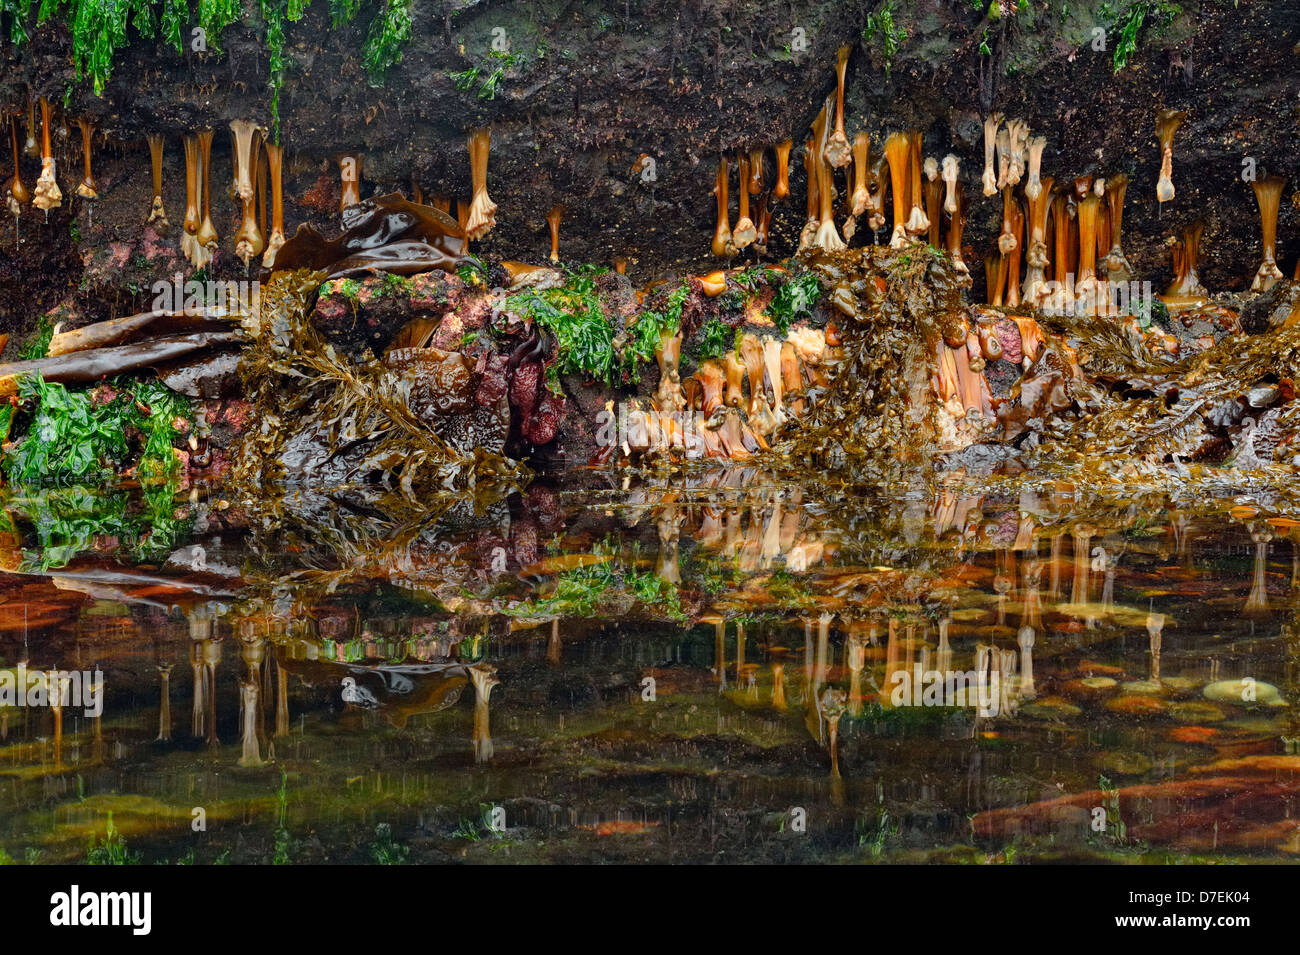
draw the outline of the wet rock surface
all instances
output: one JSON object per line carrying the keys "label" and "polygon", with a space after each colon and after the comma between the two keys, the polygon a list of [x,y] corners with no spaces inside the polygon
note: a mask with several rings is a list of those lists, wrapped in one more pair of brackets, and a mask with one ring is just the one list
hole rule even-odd
{"label": "wet rock surface", "polygon": [[[471,128],[492,125],[491,190],[502,210],[485,250],[498,257],[537,261],[546,253],[546,210],[565,203],[562,253],[567,260],[606,263],[623,254],[638,280],[706,263],[714,156],[793,139],[792,196],[802,195],[802,136],[834,81],[835,49],[851,43],[846,106],[850,128],[865,128],[878,145],[888,130],[920,128],[927,155],[957,154],[965,183],[976,186],[981,158],[980,116],[993,109],[1024,118],[1049,140],[1042,167],[1059,178],[1127,172],[1132,178],[1124,244],[1137,274],[1166,282],[1169,232],[1196,217],[1207,219],[1201,277],[1210,289],[1242,290],[1259,262],[1258,220],[1242,162],[1295,179],[1293,75],[1296,2],[1187,3],[1172,21],[1147,23],[1124,70],[1113,71],[1124,3],[1028,4],[993,21],[968,5],[921,0],[894,5],[894,30],[908,34],[886,64],[882,29],[862,35],[878,3],[730,3],[696,6],[647,1],[609,8],[591,3],[561,12],[514,4],[417,4],[413,39],[381,88],[370,87],[359,59],[364,22],[331,32],[325,5],[311,5],[300,23],[288,25],[289,70],[281,102],[288,232],[308,221],[327,231],[336,220],[341,194],[336,153],[361,152],[363,196],[420,186],[425,194],[467,199],[470,191],[465,135]],[[73,290],[86,322],[140,309],[150,281],[170,274],[140,235],[152,200],[145,135],[166,134],[163,198],[175,221],[184,207],[180,135],[208,124],[218,130],[212,160],[218,170],[230,163],[229,121],[250,118],[269,127],[266,54],[255,28],[243,23],[227,30],[223,54],[176,54],[137,40],[122,56],[101,99],[73,80],[65,29],[50,23],[16,53],[6,44],[0,100],[25,117],[28,92],[54,101],[59,128],[79,115],[95,119],[99,201],[69,200],[49,214],[24,214],[17,248],[8,228],[0,242],[0,323],[21,332]],[[1189,112],[1175,143],[1176,200],[1158,210],[1152,200],[1160,158],[1154,135],[1154,113],[1162,106]],[[980,255],[997,238],[999,202],[974,199],[965,242]],[[803,223],[798,201],[777,204],[769,249],[776,258],[792,253]],[[490,98],[480,89],[496,65],[491,44],[499,27],[522,60],[505,68]],[[220,184],[212,197],[217,232],[233,241],[240,208]],[[1284,273],[1295,263],[1296,206],[1284,197],[1279,228]],[[54,140],[60,170],[78,169],[81,156],[74,127]],[[235,278],[244,268],[222,245],[212,272]],[[480,80],[462,91],[453,76],[478,68]],[[654,181],[642,180],[641,155],[655,159]],[[1105,32],[1106,49],[1093,49],[1094,28]],[[36,160],[24,159],[24,178],[35,180]],[[138,254],[151,265],[121,274]],[[96,277],[111,258],[120,276]]]}

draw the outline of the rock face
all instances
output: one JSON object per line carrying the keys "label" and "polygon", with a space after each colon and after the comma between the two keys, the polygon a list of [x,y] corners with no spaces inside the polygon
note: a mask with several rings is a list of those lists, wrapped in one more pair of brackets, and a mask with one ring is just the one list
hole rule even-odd
{"label": "rock face", "polygon": [[[846,107],[849,135],[863,128],[877,151],[888,130],[919,129],[926,156],[957,155],[972,208],[965,241],[981,256],[997,237],[1002,203],[979,196],[983,114],[993,110],[1026,120],[1034,134],[1048,137],[1042,171],[1062,181],[1080,175],[1130,174],[1124,247],[1138,277],[1168,281],[1167,233],[1197,216],[1207,219],[1201,277],[1210,290],[1245,288],[1260,256],[1258,214],[1243,169],[1300,177],[1294,144],[1295,1],[1187,4],[1169,21],[1151,4],[1125,68],[1115,73],[1116,50],[1135,3],[968,4],[921,0],[878,2],[737,0],[699,5],[647,0],[548,9],[531,3],[412,3],[413,37],[380,87],[372,86],[360,55],[378,5],[367,5],[350,25],[330,30],[330,6],[318,0],[286,32],[287,71],[279,105],[285,161],[286,226],[336,223],[342,186],[334,157],[345,150],[362,154],[361,196],[419,186],[427,196],[470,199],[466,132],[492,127],[489,181],[499,224],[481,245],[488,255],[539,262],[549,250],[547,210],[565,204],[560,251],[565,260],[601,262],[624,254],[637,281],[677,268],[700,269],[708,257],[714,157],[765,146],[771,182],[775,143],[792,137],[791,196],[776,205],[768,251],[775,258],[792,253],[803,223],[802,142],[810,122],[835,83],[835,50],[850,43]],[[28,94],[48,96],[58,125],[85,115],[96,122],[97,203],[67,202],[46,217],[26,209],[16,244],[8,218],[0,244],[0,330],[22,331],[75,287],[86,322],[140,310],[154,275],[140,234],[153,200],[146,133],[165,134],[163,200],[177,222],[185,205],[180,135],[208,125],[215,129],[213,219],[222,238],[213,275],[243,274],[232,253],[240,209],[221,181],[230,160],[229,121],[248,118],[270,127],[267,57],[260,22],[246,19],[224,31],[221,53],[176,53],[138,38],[122,52],[101,98],[74,77],[68,32],[61,23],[32,24],[27,45],[0,44],[0,105],[25,117]],[[1158,211],[1154,200],[1160,157],[1153,130],[1160,107],[1189,111],[1173,145],[1174,200]],[[1279,260],[1288,275],[1294,265],[1298,217],[1289,191],[1282,200]],[[66,194],[80,165],[79,136],[55,136],[55,153]],[[130,249],[120,269],[102,269],[111,244]],[[34,183],[39,160],[23,157],[23,181]],[[0,169],[9,176],[7,150],[0,150]]]}

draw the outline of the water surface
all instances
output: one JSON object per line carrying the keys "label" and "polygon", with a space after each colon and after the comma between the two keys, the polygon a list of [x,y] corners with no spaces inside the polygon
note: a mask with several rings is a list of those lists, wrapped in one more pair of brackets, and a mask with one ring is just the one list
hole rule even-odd
{"label": "water surface", "polygon": [[[273,524],[200,490],[166,508],[129,494],[56,491],[9,500],[0,579],[0,650],[5,668],[103,672],[102,716],[74,706],[0,708],[0,845],[15,861],[82,862],[107,845],[143,862],[1044,861],[1292,860],[1298,850],[1295,586],[1300,574],[1292,519],[1229,500],[1176,510],[1156,500],[1092,502],[1082,494],[919,492],[883,500],[815,486],[781,486],[741,469],[707,477],[638,482],[586,474],[567,492],[542,482],[502,499],[391,512],[372,500],[306,494],[290,499]],[[932,688],[934,670],[972,684],[967,698]]]}

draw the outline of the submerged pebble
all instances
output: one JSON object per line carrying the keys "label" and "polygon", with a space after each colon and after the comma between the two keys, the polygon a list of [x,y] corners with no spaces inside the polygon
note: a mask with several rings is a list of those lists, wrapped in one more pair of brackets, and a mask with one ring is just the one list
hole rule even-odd
{"label": "submerged pebble", "polygon": [[1271,684],[1246,678],[1242,679],[1220,681],[1210,684],[1204,688],[1203,693],[1206,699],[1217,702],[1245,705],[1257,704],[1275,706],[1285,706],[1286,702],[1282,698],[1277,688]]}

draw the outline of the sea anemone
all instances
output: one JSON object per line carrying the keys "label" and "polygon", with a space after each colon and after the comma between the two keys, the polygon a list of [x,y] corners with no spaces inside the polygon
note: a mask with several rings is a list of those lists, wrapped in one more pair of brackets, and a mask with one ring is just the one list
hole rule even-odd
{"label": "sea anemone", "polygon": [[1181,236],[1167,240],[1170,250],[1175,277],[1163,296],[1167,304],[1180,305],[1194,305],[1203,300],[1207,293],[1197,274],[1200,246],[1205,226],[1204,221],[1198,220],[1183,228]]}
{"label": "sea anemone", "polygon": [[789,181],[788,176],[789,158],[793,143],[789,138],[778,143],[775,149],[777,160],[777,180],[773,188],[772,194],[775,199],[785,198],[789,192]]}
{"label": "sea anemone", "polygon": [[814,153],[812,161],[817,173],[817,182],[819,202],[817,230],[812,240],[812,245],[826,252],[841,251],[848,247],[837,231],[833,218],[834,194],[832,169],[826,160],[825,150],[827,141],[826,124],[829,101],[819,115],[813,126]]}
{"label": "sea anemone", "polygon": [[804,164],[808,187],[806,201],[806,219],[798,243],[798,251],[803,252],[811,246],[819,225],[819,211],[818,172],[815,162],[816,157],[813,140],[809,139],[805,144],[804,157]]}
{"label": "sea anemone", "polygon": [[919,130],[912,130],[908,137],[908,166],[909,170],[908,195],[910,209],[905,227],[907,234],[913,238],[918,238],[930,228],[930,221],[922,207],[924,200],[924,192],[922,184],[922,136]]}
{"label": "sea anemone", "polygon": [[942,160],[941,174],[945,187],[944,211],[950,216],[957,214],[957,205],[956,192],[959,176],[959,157],[950,153]]}
{"label": "sea anemone", "polygon": [[208,128],[200,131],[198,137],[202,174],[202,218],[196,237],[197,246],[203,257],[201,262],[195,264],[196,269],[210,261],[218,243],[218,234],[213,223],[211,215],[210,161],[214,130]]}
{"label": "sea anemone", "polygon": [[1028,177],[1024,189],[1026,198],[1032,202],[1038,198],[1042,190],[1040,174],[1041,160],[1046,144],[1046,138],[1040,136],[1029,141]]}
{"label": "sea anemone", "polygon": [[749,175],[746,181],[749,194],[753,196],[759,196],[764,191],[764,152],[762,148],[750,150],[748,155],[749,163]]}
{"label": "sea anemone", "polygon": [[1006,185],[1013,186],[1018,185],[1025,172],[1029,137],[1029,126],[1025,121],[1018,119],[1008,121],[1007,128],[1009,147],[1009,161]]}
{"label": "sea anemone", "polygon": [[[254,171],[256,167],[260,142],[259,127],[249,120],[234,120],[230,125],[234,139],[234,152],[236,159],[235,193],[241,204],[242,215],[240,225],[236,235],[235,253],[247,267],[252,257],[260,255],[265,246],[264,238],[257,221],[255,202]],[[344,177],[346,182],[347,174],[345,170]]]}
{"label": "sea anemone", "polygon": [[[1004,197],[1009,198],[1009,203],[1004,200],[1004,236],[1010,239],[1010,248],[1003,251],[1003,270],[1001,279],[1005,287],[1005,304],[1012,307],[1019,306],[1020,270],[1021,259],[1024,246],[1024,213],[1020,202],[1009,187],[1004,191]],[[1000,249],[1003,242],[1000,236]]]}
{"label": "sea anemone", "polygon": [[1032,306],[1041,305],[1040,298],[1045,298],[1046,269],[1049,263],[1047,252],[1046,236],[1052,189],[1054,182],[1050,176],[1040,182],[1040,187],[1036,196],[1030,200],[1028,218],[1029,232],[1028,247],[1026,251],[1026,270],[1022,290],[1022,297],[1025,303]]}
{"label": "sea anemone", "polygon": [[854,186],[851,202],[851,212],[855,217],[861,215],[873,206],[869,186],[869,135],[865,132],[858,132],[853,143],[853,162]]}
{"label": "sea anemone", "polygon": [[362,155],[357,153],[348,153],[338,157],[337,161],[340,168],[341,196],[340,201],[340,212],[360,202],[360,189],[362,177]]}
{"label": "sea anemone", "polygon": [[1120,173],[1108,179],[1106,192],[1109,232],[1109,248],[1103,261],[1111,282],[1127,282],[1132,276],[1132,269],[1122,249],[1122,225],[1124,200],[1129,179],[1126,174]]}
{"label": "sea anemone", "polygon": [[928,241],[933,248],[940,248],[941,209],[944,202],[945,183],[939,178],[939,168],[937,160],[931,157],[925,160],[924,171],[926,177],[925,186],[925,211],[929,224]]}
{"label": "sea anemone", "polygon": [[[12,177],[7,184],[7,188],[11,201],[11,209],[14,204],[25,204],[31,200],[31,194],[21,179],[20,170],[17,125],[17,118],[12,116],[10,121],[14,171]],[[16,216],[18,211],[13,210]]]}
{"label": "sea anemone", "polygon": [[196,136],[184,136],[184,148],[186,163],[186,206],[180,245],[182,254],[196,268],[201,267],[201,261],[196,265],[196,259],[201,259],[197,238],[197,233],[201,222],[200,203],[200,185],[201,165],[198,142]]}
{"label": "sea anemone", "polygon": [[962,251],[962,241],[966,217],[966,205],[964,185],[958,181],[948,188],[953,198],[955,208],[950,213],[948,225],[946,246],[956,271],[969,276],[969,268],[964,259]]}
{"label": "sea anemone", "polygon": [[1105,311],[1107,303],[1102,300],[1097,280],[1095,265],[1096,261],[1097,217],[1101,201],[1099,197],[1091,194],[1079,203],[1078,210],[1079,244],[1079,260],[1075,291],[1075,297],[1083,314],[1097,314]]}

